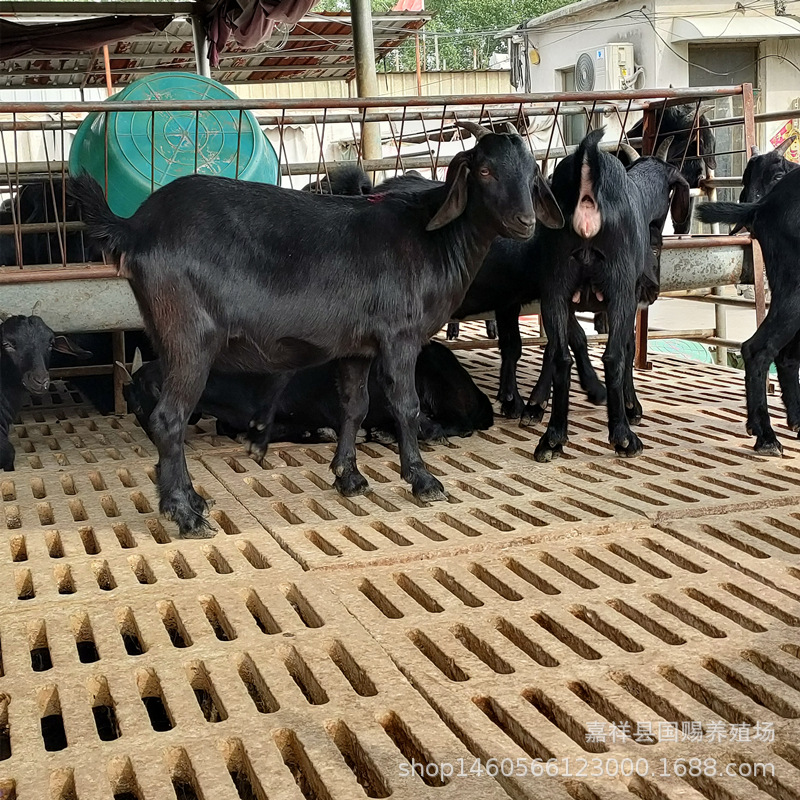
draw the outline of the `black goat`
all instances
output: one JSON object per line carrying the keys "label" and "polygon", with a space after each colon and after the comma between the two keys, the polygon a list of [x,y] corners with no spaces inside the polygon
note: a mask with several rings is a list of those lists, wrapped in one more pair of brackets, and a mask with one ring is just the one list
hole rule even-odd
{"label": "black goat", "polygon": [[[638,223],[647,225],[650,246],[644,263],[640,265],[636,281],[636,296],[639,309],[655,303],[660,289],[660,260],[663,243],[663,230],[667,216],[671,216],[675,233],[680,234],[688,233],[691,226],[691,200],[688,182],[674,166],[663,160],[672,140],[666,139],[655,155],[636,159],[626,169],[630,195],[634,200]],[[552,383],[554,367],[551,346],[549,342],[544,355],[542,371],[522,416],[522,424],[539,421],[543,418]],[[625,406],[628,419],[635,424],[641,421],[642,409],[635,392],[632,360],[626,363],[625,388]],[[576,358],[581,386],[593,385],[592,378],[587,373],[594,374],[585,349],[585,339],[575,347],[572,340],[575,334],[570,331],[570,346]],[[597,311],[603,304],[592,290],[575,293],[572,299],[575,310],[592,311],[607,320],[605,312]],[[536,249],[536,244],[532,243],[531,249]]]}
{"label": "black goat", "polygon": [[632,390],[635,315],[637,304],[637,285],[651,259],[650,246],[650,219],[638,184],[632,181],[620,161],[599,148],[603,128],[587,134],[576,152],[559,163],[553,174],[552,189],[568,224],[560,231],[537,228],[532,249],[542,274],[542,318],[553,363],[553,402],[549,424],[535,451],[536,461],[545,462],[561,455],[567,436],[571,358],[568,337],[569,323],[574,305],[586,306],[595,311],[606,310],[609,321],[609,340],[603,356],[606,377],[609,439],[618,455],[635,456],[642,451],[642,443],[631,429],[628,414],[635,416],[636,410]]}
{"label": "black goat", "polygon": [[563,218],[524,141],[516,135],[486,134],[471,151],[458,154],[449,167],[446,186],[412,194],[387,194],[362,198],[318,195],[200,174],[180,178],[154,192],[129,220],[112,214],[98,184],[86,175],[72,183],[90,230],[129,278],[148,330],[158,349],[165,371],[164,390],[149,422],[159,453],[158,477],[161,512],[176,521],[182,535],[204,535],[206,501],[192,489],[182,445],[187,418],[201,397],[211,366],[225,372],[283,372],[247,431],[252,453],[264,456],[279,396],[295,370],[338,359],[343,416],[333,467],[336,488],[346,496],[365,492],[369,486],[356,465],[355,436],[368,409],[367,380],[372,359],[381,356],[384,388],[398,426],[402,475],[422,501],[445,499],[443,486],[423,465],[417,441],[419,405],[412,376],[420,347],[452,316],[496,236],[530,237],[537,216],[547,224],[563,225]]}
{"label": "black goat", "polygon": [[[658,131],[654,150],[658,150],[667,138],[673,137],[665,160],[679,169],[691,188],[698,188],[702,179],[707,176],[707,171],[716,169],[716,159],[715,155],[716,139],[708,118],[704,113],[699,113],[695,103],[667,106],[662,112],[656,112],[656,123]],[[644,120],[640,120],[625,134],[629,138],[642,138],[644,129]]]}
{"label": "black goat", "polygon": [[[476,430],[485,430],[494,423],[490,400],[477,386],[453,353],[441,343],[431,342],[420,351],[415,370],[415,383],[420,402],[420,424],[419,437],[421,441],[438,441],[451,436],[469,436]],[[340,423],[339,400],[336,389],[337,367],[335,361],[303,370],[294,375],[279,399],[272,431],[272,440],[303,443],[337,441]],[[212,371],[195,413],[216,416],[218,433],[234,437],[247,432],[250,421],[258,411],[272,376],[247,375],[226,375]],[[149,435],[149,418],[160,396],[163,380],[159,361],[152,361],[133,372],[125,391],[130,410]],[[369,377],[369,410],[362,424],[367,439],[384,442],[396,440],[397,430],[378,373],[381,364],[375,361]]]}
{"label": "black goat", "polygon": [[794,134],[770,152],[762,154],[754,146],[743,175],[743,188],[739,198],[740,203],[756,203],[763,197],[787,174],[793,170],[800,168],[800,164],[789,161],[784,157],[798,134]]}
{"label": "black goat", "polygon": [[766,317],[753,336],[743,343],[741,350],[744,362],[747,409],[747,432],[756,437],[755,449],[759,454],[779,456],[783,449],[770,424],[766,391],[767,372],[771,363],[775,361],[789,428],[800,432],[800,383],[797,378],[800,364],[800,251],[800,170],[792,170],[756,203],[704,203],[698,207],[698,217],[705,223],[727,223],[749,229],[762,248],[766,273],[772,292],[772,301]]}
{"label": "black goat", "polygon": [[366,195],[372,191],[372,182],[358,164],[343,163],[331,168],[327,176],[323,176],[316,181],[306,185],[302,190],[320,194],[345,195]]}
{"label": "black goat", "polygon": [[[69,199],[64,204],[63,183],[59,178],[50,182],[35,183],[23,185],[16,196],[5,201],[0,208],[0,224],[7,225],[13,224],[56,223],[79,221],[77,205]],[[79,262],[97,259],[101,253],[92,247],[82,231],[74,231],[63,234],[54,231],[50,233],[21,233],[22,262],[26,265],[57,263],[62,261],[61,245],[65,245],[66,262]],[[20,266],[14,234],[1,234],[0,239],[0,266]]]}
{"label": "black goat", "polygon": [[14,469],[15,450],[9,441],[9,431],[21,408],[26,392],[38,396],[42,395],[50,388],[49,365],[52,351],[57,351],[81,358],[89,357],[90,353],[78,347],[65,336],[57,336],[39,316],[6,316],[0,327],[0,470],[10,471]]}

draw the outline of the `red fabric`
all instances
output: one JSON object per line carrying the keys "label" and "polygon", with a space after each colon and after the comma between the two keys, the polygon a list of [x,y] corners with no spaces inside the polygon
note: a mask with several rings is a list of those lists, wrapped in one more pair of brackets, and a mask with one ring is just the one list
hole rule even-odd
{"label": "red fabric", "polygon": [[208,27],[209,45],[209,59],[212,66],[219,66],[219,57],[231,33],[238,44],[246,48],[254,48],[271,37],[276,23],[296,24],[319,0],[241,0],[240,0],[220,0],[213,9]]}
{"label": "red fabric", "polygon": [[62,23],[48,23],[25,25],[0,19],[0,62],[30,54],[84,53],[138,34],[160,32],[173,20],[170,16],[138,17],[108,17]]}
{"label": "red fabric", "polygon": [[424,11],[424,0],[398,0],[395,6],[390,10],[395,11],[402,11],[420,13]]}

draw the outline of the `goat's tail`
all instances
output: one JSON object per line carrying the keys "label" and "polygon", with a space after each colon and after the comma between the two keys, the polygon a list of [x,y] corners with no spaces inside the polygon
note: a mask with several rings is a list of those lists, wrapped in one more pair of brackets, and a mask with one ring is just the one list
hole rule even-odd
{"label": "goat's tail", "polygon": [[97,241],[105,252],[118,255],[127,249],[130,241],[130,228],[128,220],[119,217],[112,212],[105,197],[103,190],[97,181],[89,175],[85,173],[69,179],[68,192],[81,208],[83,219],[88,227],[90,237]]}
{"label": "goat's tail", "polygon": [[715,202],[713,203],[701,203],[697,208],[696,216],[701,221],[708,224],[719,223],[726,223],[734,225],[738,228],[750,226],[754,220],[758,205],[754,203],[743,203]]}

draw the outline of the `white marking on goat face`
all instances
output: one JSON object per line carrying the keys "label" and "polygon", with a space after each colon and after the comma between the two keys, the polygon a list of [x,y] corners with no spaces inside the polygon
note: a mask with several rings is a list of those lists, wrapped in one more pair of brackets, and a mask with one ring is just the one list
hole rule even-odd
{"label": "white marking on goat face", "polygon": [[582,239],[591,239],[599,233],[602,222],[592,184],[588,162],[584,160],[581,171],[581,177],[578,203],[573,214],[573,229]]}

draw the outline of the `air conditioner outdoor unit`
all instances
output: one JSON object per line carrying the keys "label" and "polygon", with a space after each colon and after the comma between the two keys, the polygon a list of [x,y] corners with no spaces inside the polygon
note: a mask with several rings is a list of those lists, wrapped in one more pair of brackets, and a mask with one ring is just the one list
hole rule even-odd
{"label": "air conditioner outdoor unit", "polygon": [[575,88],[578,92],[612,90],[621,90],[626,88],[626,81],[632,77],[635,71],[634,60],[634,48],[632,44],[626,43],[611,43],[581,52],[578,56],[575,67]]}

